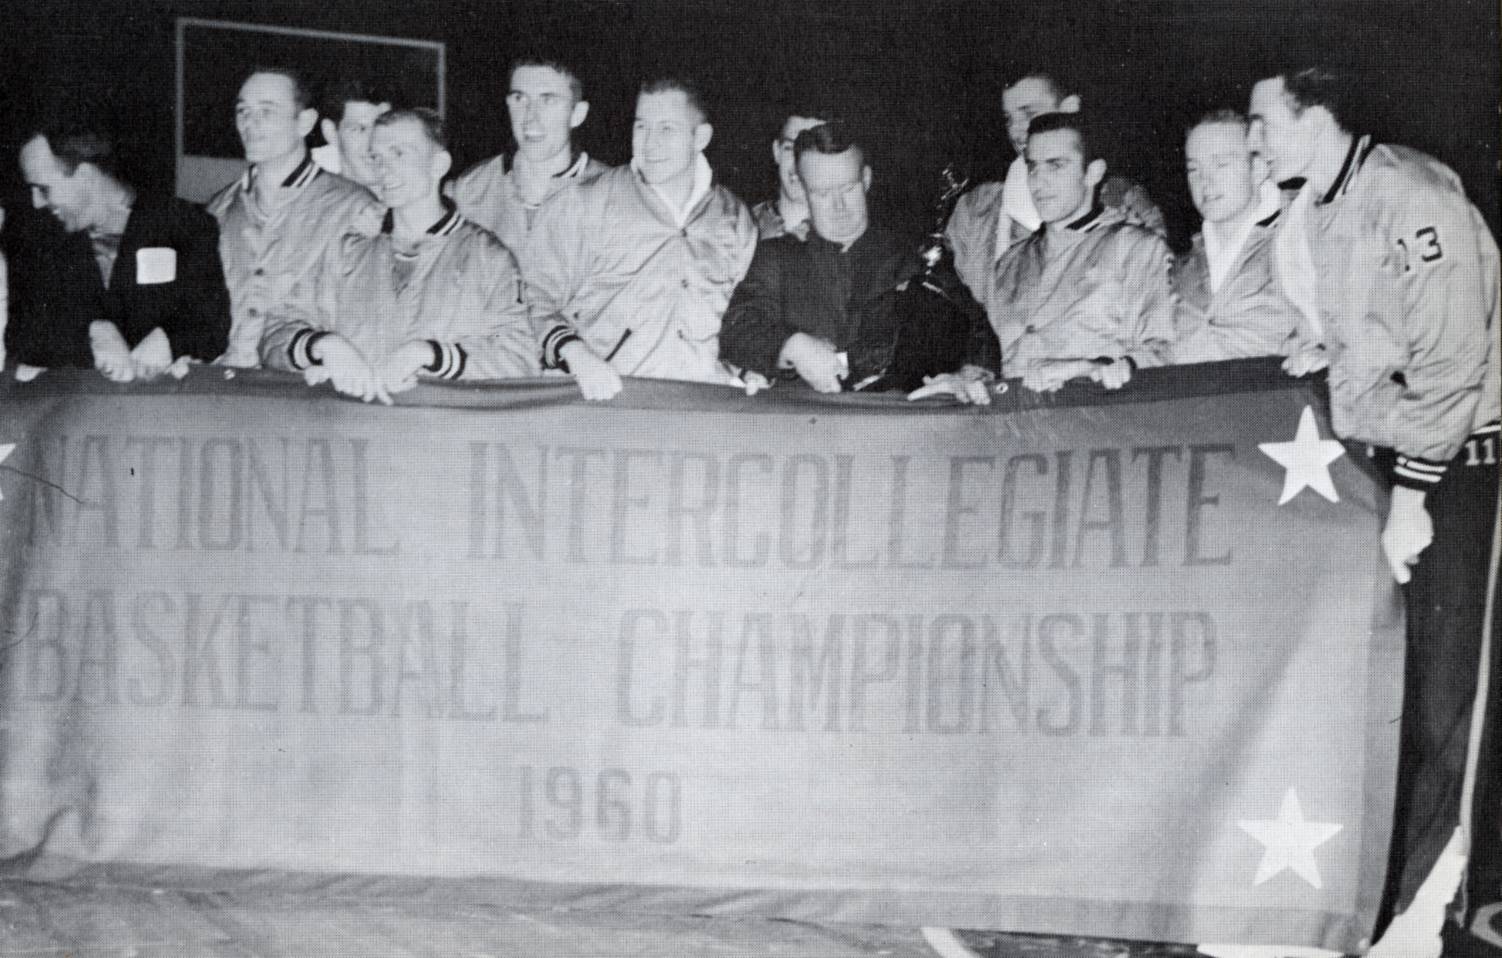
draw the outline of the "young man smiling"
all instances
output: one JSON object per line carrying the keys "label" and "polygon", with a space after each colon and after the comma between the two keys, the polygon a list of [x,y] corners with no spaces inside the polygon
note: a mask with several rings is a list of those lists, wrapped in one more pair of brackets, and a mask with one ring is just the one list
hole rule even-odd
{"label": "young man smiling", "polygon": [[[1173,259],[1162,237],[1128,219],[1120,209],[1101,207],[1095,193],[1108,168],[1105,159],[1098,155],[1090,122],[1080,113],[1051,113],[1032,120],[1025,149],[1030,193],[1044,224],[1037,232],[1008,249],[996,266],[985,301],[988,317],[1001,346],[1001,366],[1030,390],[1052,392],[1075,378],[1089,378],[1112,390],[1126,384],[1136,368],[1163,364],[1174,335],[1174,309],[1168,274]],[[999,371],[978,337],[967,363],[960,371],[933,377],[909,398],[948,393],[966,402],[989,403],[989,384]]]}
{"label": "young man smiling", "polygon": [[716,184],[704,152],[714,133],[697,88],[680,78],[650,81],[639,89],[633,126],[631,163],[563,192],[541,212],[534,236],[521,255],[544,365],[573,373],[586,399],[608,399],[620,391],[622,375],[717,383],[735,382],[718,358],[721,319],[733,291],[747,271],[756,243],[756,230],[747,207],[725,187]]}
{"label": "young man smiling", "polygon": [[325,253],[316,317],[294,313],[272,317],[260,350],[267,366],[302,372],[310,385],[329,381],[337,391],[365,400],[390,401],[391,395],[414,387],[420,379],[493,379],[537,373],[534,341],[522,296],[521,280],[513,256],[494,236],[468,221],[440,197],[439,186],[451,163],[441,120],[431,110],[415,109],[391,111],[377,119],[371,136],[370,156],[378,193],[388,209],[381,231],[373,236],[351,231]]}

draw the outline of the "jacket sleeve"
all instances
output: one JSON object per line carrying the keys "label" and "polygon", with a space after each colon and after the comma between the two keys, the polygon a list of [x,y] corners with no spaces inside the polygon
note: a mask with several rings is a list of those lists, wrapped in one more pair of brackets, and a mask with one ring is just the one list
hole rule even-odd
{"label": "jacket sleeve", "polygon": [[1172,255],[1165,241],[1158,235],[1141,229],[1125,235],[1127,240],[1121,265],[1122,286],[1126,297],[1120,344],[1122,354],[1140,368],[1165,365],[1175,336],[1174,296],[1170,280]]}
{"label": "jacket sleeve", "polygon": [[306,285],[311,288],[310,294],[295,300],[289,300],[269,309],[259,347],[262,364],[268,368],[299,372],[314,364],[309,349],[319,336],[332,330],[336,316],[344,248],[348,243],[361,241],[359,235],[347,234],[339,240],[327,245],[320,256],[318,265],[310,274]]}
{"label": "jacket sleeve", "polygon": [[484,287],[484,306],[469,317],[452,340],[430,340],[434,347],[436,368],[425,370],[436,378],[486,380],[535,376],[538,372],[537,348],[528,314],[520,272],[512,252],[486,235],[475,251],[483,266],[468,270]]}
{"label": "jacket sleeve", "polygon": [[[988,234],[997,225],[980,214],[982,192],[979,188],[961,196],[945,226],[944,236],[953,256],[956,273],[975,299],[983,304],[987,301],[986,286],[992,279],[991,264],[987,262]],[[1000,210],[998,197],[998,215],[1006,215]]]}
{"label": "jacket sleeve", "polygon": [[179,309],[165,332],[171,345],[174,357],[187,356],[207,362],[217,359],[226,349],[231,321],[230,301],[219,251],[219,234],[216,221],[206,213],[195,209],[184,210],[179,223]]}
{"label": "jacket sleeve", "polygon": [[[1404,385],[1391,412],[1393,441],[1398,457],[1394,480],[1420,489],[1433,487],[1472,430],[1484,379],[1489,348],[1488,336],[1497,336],[1498,250],[1488,230],[1457,184],[1451,189],[1409,190],[1387,227],[1387,255],[1384,268],[1393,272],[1400,292],[1403,328],[1408,344],[1408,363],[1401,371]],[[1374,301],[1367,308],[1384,308]]]}
{"label": "jacket sleeve", "polygon": [[755,371],[770,377],[776,375],[778,358],[783,345],[797,329],[784,322],[783,305],[781,240],[770,240],[758,244],[748,271],[734,291],[721,326],[719,346],[721,359],[736,366]]}
{"label": "jacket sleeve", "polygon": [[538,346],[540,363],[543,369],[562,368],[558,351],[568,343],[581,338],[568,308],[583,282],[592,224],[587,221],[579,187],[571,187],[564,190],[539,212],[532,237],[519,257],[530,324]]}

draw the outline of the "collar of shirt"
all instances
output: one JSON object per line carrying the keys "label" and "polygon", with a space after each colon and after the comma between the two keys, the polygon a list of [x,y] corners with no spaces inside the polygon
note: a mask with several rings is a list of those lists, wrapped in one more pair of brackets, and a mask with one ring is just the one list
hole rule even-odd
{"label": "collar of shirt", "polygon": [[[1042,224],[1041,216],[1037,211],[1029,190],[1027,165],[1024,156],[1017,156],[1012,163],[1003,184],[1003,209],[1010,218],[1023,226],[1028,233],[1036,232]],[[1005,218],[998,217],[997,249],[998,255],[1010,244],[1010,225]]]}
{"label": "collar of shirt", "polygon": [[1277,185],[1266,179],[1259,187],[1255,204],[1237,221],[1228,225],[1207,222],[1203,224],[1203,238],[1209,271],[1210,288],[1213,293],[1218,291],[1256,228],[1268,223],[1279,214],[1280,197]]}
{"label": "collar of shirt", "polygon": [[[675,227],[681,229],[686,225],[692,212],[698,204],[708,193],[713,181],[713,174],[707,160],[701,152],[695,155],[693,186],[683,206],[679,208],[654,184],[647,184],[673,215]],[[637,177],[641,179],[641,171],[635,159],[631,163],[631,168]]]}
{"label": "collar of shirt", "polygon": [[342,174],[342,162],[338,146],[334,144],[326,144],[312,149],[309,154],[315,164],[326,171],[338,175]]}

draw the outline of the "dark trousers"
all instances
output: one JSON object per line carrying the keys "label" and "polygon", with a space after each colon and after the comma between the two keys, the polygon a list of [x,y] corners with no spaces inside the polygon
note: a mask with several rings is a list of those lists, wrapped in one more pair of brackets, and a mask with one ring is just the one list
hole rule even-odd
{"label": "dark trousers", "polygon": [[[1393,914],[1407,907],[1457,826],[1476,688],[1488,582],[1497,575],[1490,556],[1498,501],[1497,433],[1473,435],[1453,461],[1439,486],[1428,494],[1425,505],[1434,523],[1434,542],[1423,553],[1404,592],[1407,621],[1404,695],[1394,826],[1384,904],[1378,923],[1379,933]],[[1495,856],[1499,827],[1496,782],[1477,790],[1475,832],[1487,831],[1493,838],[1489,853]],[[1389,465],[1392,454],[1378,451],[1378,464]],[[1490,772],[1494,779],[1498,770],[1494,754]]]}

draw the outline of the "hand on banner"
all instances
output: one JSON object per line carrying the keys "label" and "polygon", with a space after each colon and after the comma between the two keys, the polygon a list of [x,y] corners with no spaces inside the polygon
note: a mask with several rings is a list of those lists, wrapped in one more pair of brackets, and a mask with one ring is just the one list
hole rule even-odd
{"label": "hand on banner", "polygon": [[135,377],[144,380],[154,379],[166,371],[173,361],[170,343],[166,333],[160,327],[156,327],[130,351]]}
{"label": "hand on banner", "polygon": [[994,377],[990,371],[976,365],[965,365],[959,371],[923,377],[924,385],[908,394],[907,399],[911,401],[941,395],[949,395],[966,404],[989,405],[991,398],[991,387]]}
{"label": "hand on banner", "polygon": [[417,385],[417,374],[419,370],[433,361],[433,347],[425,340],[411,340],[392,351],[380,364],[377,374],[380,382],[387,392],[392,395],[412,389]]}
{"label": "hand on banner", "polygon": [[390,406],[391,400],[378,375],[353,344],[338,334],[329,334],[319,339],[311,349],[318,363],[308,368],[303,374],[308,386],[329,382],[339,392],[368,402],[375,399]]}
{"label": "hand on banner", "polygon": [[1302,347],[1284,359],[1282,366],[1284,372],[1295,377],[1302,377],[1326,368],[1329,362],[1327,353],[1323,345],[1317,345]]}
{"label": "hand on banner", "polygon": [[1121,388],[1130,381],[1133,370],[1132,364],[1127,358],[1118,358],[1107,364],[1096,364],[1089,374],[1091,379],[1107,390],[1113,390]]}
{"label": "hand on banner", "polygon": [[575,378],[585,400],[596,401],[610,400],[622,390],[622,382],[619,374],[609,363],[598,356],[581,340],[573,340],[559,349],[559,356],[567,365],[568,370]]}
{"label": "hand on banner", "polygon": [[1023,372],[1022,385],[1027,389],[1038,392],[1055,392],[1062,388],[1069,380],[1085,377],[1093,378],[1098,366],[1090,360],[1080,359],[1066,359],[1064,360],[1046,360],[1032,364]]}
{"label": "hand on banner", "polygon": [[90,342],[95,368],[111,381],[120,383],[131,382],[136,375],[132,356],[118,328],[108,321],[96,320],[91,323],[89,328]]}
{"label": "hand on banner", "polygon": [[789,337],[780,351],[778,365],[782,368],[791,368],[816,391],[825,394],[838,393],[841,388],[839,379],[843,365],[834,344],[799,331]]}
{"label": "hand on banner", "polygon": [[1382,546],[1397,583],[1408,584],[1412,575],[1412,567],[1418,563],[1422,552],[1433,542],[1433,521],[1426,508],[1424,492],[1398,485],[1393,490],[1388,516],[1382,535]]}
{"label": "hand on banner", "polygon": [[764,374],[748,369],[740,371],[739,378],[748,397],[754,396],[760,391],[771,388],[772,382]]}

